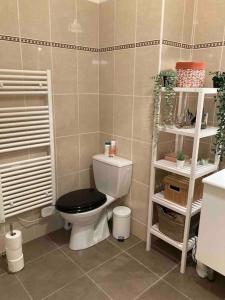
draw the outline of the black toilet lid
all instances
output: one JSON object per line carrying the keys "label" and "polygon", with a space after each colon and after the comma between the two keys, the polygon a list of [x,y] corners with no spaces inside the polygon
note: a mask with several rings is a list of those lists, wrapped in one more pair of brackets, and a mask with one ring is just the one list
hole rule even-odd
{"label": "black toilet lid", "polygon": [[106,202],[106,198],[105,194],[103,194],[95,189],[91,188],[87,189],[82,189],[71,192],[66,194],[62,196],[57,200],[55,205],[56,209],[62,212],[74,214],[75,213],[80,213],[85,212],[96,209],[102,205]]}

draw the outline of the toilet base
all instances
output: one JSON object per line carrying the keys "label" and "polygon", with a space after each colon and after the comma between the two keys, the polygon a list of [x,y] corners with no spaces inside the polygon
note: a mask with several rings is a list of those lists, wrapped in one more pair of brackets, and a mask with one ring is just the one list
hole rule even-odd
{"label": "toilet base", "polygon": [[69,247],[72,250],[80,250],[88,248],[109,237],[110,235],[108,224],[108,215],[106,211],[106,209],[104,212],[98,220],[97,223],[85,224],[86,225],[77,224],[73,224],[70,238]]}

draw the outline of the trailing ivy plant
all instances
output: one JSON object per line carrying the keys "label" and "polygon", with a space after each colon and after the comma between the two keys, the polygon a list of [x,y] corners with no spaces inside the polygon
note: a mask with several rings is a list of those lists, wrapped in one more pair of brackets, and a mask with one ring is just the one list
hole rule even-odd
{"label": "trailing ivy plant", "polygon": [[167,125],[172,126],[173,124],[174,104],[175,106],[176,93],[174,90],[174,89],[176,86],[177,79],[177,75],[175,71],[162,71],[160,73],[163,78],[165,88],[164,99],[164,113],[163,111],[164,119],[164,125]]}
{"label": "trailing ivy plant", "polygon": [[218,89],[218,92],[216,97],[215,98],[217,102],[217,108],[218,110],[217,115],[218,125],[218,129],[217,133],[215,137],[215,144],[216,148],[215,150],[218,156],[219,155],[220,156],[220,160],[222,161],[225,155],[225,80],[220,86]]}
{"label": "trailing ivy plant", "polygon": [[175,85],[176,87],[177,75],[175,71],[161,71],[160,73],[156,75],[154,83],[154,130],[155,134],[154,139],[154,143],[157,144],[158,140],[159,133],[160,117],[160,109],[161,93],[163,85],[165,88],[164,98],[163,98],[165,103],[164,104],[163,108],[164,108],[163,116],[164,115],[163,125],[172,125],[173,123],[173,116],[176,94],[174,90]]}

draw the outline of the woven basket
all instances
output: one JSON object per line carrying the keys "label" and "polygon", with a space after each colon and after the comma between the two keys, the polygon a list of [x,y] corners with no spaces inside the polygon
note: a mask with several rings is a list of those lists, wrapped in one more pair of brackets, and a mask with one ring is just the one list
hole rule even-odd
{"label": "woven basket", "polygon": [[176,64],[177,76],[177,87],[189,87],[198,88],[203,87],[205,78],[205,63],[201,62],[180,62]]}
{"label": "woven basket", "polygon": [[[170,238],[174,240],[179,242],[183,242],[184,232],[185,220],[185,216],[181,215],[170,210],[165,208],[160,207],[162,206],[157,206],[159,224],[159,228],[160,232],[161,232]],[[191,222],[189,234],[189,238],[190,238],[196,235],[196,232],[198,228],[199,222],[199,213],[191,218]]]}

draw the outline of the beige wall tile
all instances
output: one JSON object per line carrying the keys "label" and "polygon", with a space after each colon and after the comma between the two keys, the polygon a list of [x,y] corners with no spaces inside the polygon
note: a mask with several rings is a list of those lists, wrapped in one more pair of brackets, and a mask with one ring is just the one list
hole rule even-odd
{"label": "beige wall tile", "polygon": [[21,45],[22,53],[23,69],[40,70],[52,69],[50,68],[52,67],[51,60],[51,48],[49,47],[39,46],[28,44],[23,44]]}
{"label": "beige wall tile", "polygon": [[100,127],[100,131],[106,132],[109,133],[113,133],[113,109],[114,105],[113,102],[114,96],[112,95],[100,95],[99,100],[99,107]]}
{"label": "beige wall tile", "polygon": [[131,223],[131,232],[139,238],[145,241],[146,241],[147,230],[147,226],[143,224],[138,222],[138,221],[132,218]]}
{"label": "beige wall tile", "polygon": [[166,0],[165,3],[164,21],[163,32],[163,38],[167,40],[181,42],[182,40],[183,17],[185,1],[183,0]]}
{"label": "beige wall tile", "polygon": [[98,93],[99,87],[99,54],[97,53],[87,52],[83,51],[79,51],[78,54],[78,89],[79,93]]}
{"label": "beige wall tile", "polygon": [[97,95],[93,95],[89,94],[87,95],[79,95],[79,129],[80,133],[97,132],[99,129],[99,96]]}
{"label": "beige wall tile", "polygon": [[48,1],[44,0],[38,0],[40,1],[32,0],[20,0],[18,1],[19,5],[20,23],[21,33],[22,37],[26,37],[36,39],[46,40],[50,41],[50,32],[49,9],[49,5]]}
{"label": "beige wall tile", "polygon": [[200,43],[218,41],[222,41],[223,39],[224,28],[225,22],[224,23],[225,15],[225,2],[222,0],[214,0],[216,1],[208,0],[199,0],[198,3],[197,12],[197,16],[195,34],[195,43]]}
{"label": "beige wall tile", "polygon": [[116,140],[117,154],[119,156],[130,160],[131,158],[131,153],[132,143],[130,139],[123,138],[121,137],[115,136],[114,139]]}
{"label": "beige wall tile", "polygon": [[166,70],[170,69],[175,70],[176,64],[180,59],[181,51],[179,48],[177,48],[169,46],[163,45],[162,50],[162,61],[161,70]]}
{"label": "beige wall tile", "polygon": [[194,24],[193,25],[194,19],[194,9],[195,1],[197,0],[184,0],[185,4],[184,2],[185,7],[184,10],[183,31],[182,42],[190,44],[193,43],[192,36],[192,32]]}
{"label": "beige wall tile", "polygon": [[149,184],[150,168],[151,164],[150,160],[151,154],[151,146],[152,145],[144,143],[135,141],[133,142],[132,151],[132,160],[134,165],[133,166],[133,179],[134,179],[141,182],[145,184]]}
{"label": "beige wall tile", "polygon": [[58,198],[63,195],[70,192],[75,190],[79,188],[79,174],[77,173],[75,173],[73,174],[57,178],[57,196]]}
{"label": "beige wall tile", "polygon": [[80,180],[80,184],[79,188],[82,189],[86,188],[95,187],[94,179],[93,170],[92,168],[89,169],[80,171],[79,176]]}
{"label": "beige wall tile", "polygon": [[57,176],[63,176],[73,174],[77,171],[78,171],[79,160],[79,156],[78,145],[79,147],[78,140],[78,136],[69,136],[67,137],[57,138],[56,141],[56,167]]}
{"label": "beige wall tile", "polygon": [[4,155],[1,155],[0,158],[0,164],[15,162],[21,160],[25,160],[29,158],[29,151],[27,150],[18,150],[20,151],[12,152],[4,153]]}
{"label": "beige wall tile", "polygon": [[142,140],[148,142],[150,142],[152,138],[153,122],[153,101],[152,97],[134,97],[134,104],[133,125],[133,138]]}
{"label": "beige wall tile", "polygon": [[53,62],[53,90],[55,94],[75,93],[77,85],[76,84],[77,73],[76,64],[77,63],[76,58],[76,51],[67,49],[59,48],[52,48]]}
{"label": "beige wall tile", "polygon": [[9,0],[5,1],[1,1],[1,15],[0,22],[1,34],[17,36],[19,35],[19,26],[18,17],[17,0]]}
{"label": "beige wall tile", "polygon": [[136,181],[133,181],[132,183],[131,194],[130,207],[132,211],[132,217],[141,222],[147,225],[148,209],[149,191],[149,187]]}
{"label": "beige wall tile", "polygon": [[78,101],[77,96],[73,95],[55,95],[54,98],[54,114],[55,128],[55,132],[57,137],[71,135],[78,133]]}
{"label": "beige wall tile", "polygon": [[212,48],[195,50],[193,54],[193,59],[197,61],[202,61],[206,62],[206,77],[204,86],[208,87],[212,87],[213,86],[212,81],[212,76],[208,74],[210,73],[208,72],[212,72],[220,70],[220,62],[222,47],[218,47],[216,48]]}
{"label": "beige wall tile", "polygon": [[78,32],[78,44],[84,46],[94,47],[98,47],[99,43],[98,38],[98,33],[99,11],[99,5],[96,3],[92,1],[86,0],[77,0],[77,8],[78,6],[77,17],[79,22],[81,26],[81,32]]}
{"label": "beige wall tile", "polygon": [[158,73],[159,53],[159,49],[158,45],[153,47],[146,47],[138,48],[136,49],[135,64],[135,95],[142,96],[147,96],[152,95],[153,91],[153,86],[154,82],[153,80],[153,76]]}
{"label": "beige wall tile", "polygon": [[134,72],[134,49],[129,49],[125,50],[115,51],[115,87],[114,89],[116,94],[129,95],[133,94],[133,90]]}
{"label": "beige wall tile", "polygon": [[131,137],[132,133],[132,117],[133,97],[131,96],[115,96],[114,104],[115,102],[114,111],[114,134],[120,136],[127,137]]}
{"label": "beige wall tile", "polygon": [[76,40],[76,33],[72,27],[73,23],[76,19],[76,6],[75,8],[76,1],[72,0],[63,0],[65,1],[57,0],[50,0],[51,18],[51,35],[52,41],[54,41],[64,43],[75,44]]}
{"label": "beige wall tile", "polygon": [[137,0],[137,24],[136,41],[145,41],[150,40],[159,39],[160,35],[161,18],[162,2],[163,1],[147,0]]}
{"label": "beige wall tile", "polygon": [[109,94],[113,94],[114,90],[114,51],[109,51],[111,52],[103,52],[99,54],[99,63],[100,61],[99,68],[99,87],[100,93]]}
{"label": "beige wall tile", "polygon": [[21,56],[20,49],[20,44],[18,43],[8,42],[4,41],[0,41],[0,62],[1,68],[5,68],[20,69],[22,68]]}
{"label": "beige wall tile", "polygon": [[114,46],[114,33],[115,25],[114,21],[115,13],[114,8],[115,10],[115,0],[110,0],[106,1],[103,1],[99,6],[99,46],[100,48],[105,47]]}
{"label": "beige wall tile", "polygon": [[115,21],[115,44],[118,45],[130,43],[134,43],[135,41],[135,30],[136,8],[136,0],[116,0]]}
{"label": "beige wall tile", "polygon": [[93,155],[98,154],[99,150],[99,137],[98,133],[91,133],[87,134],[81,134],[80,137],[80,170],[87,169],[88,169],[91,167],[92,163],[92,159]]}

